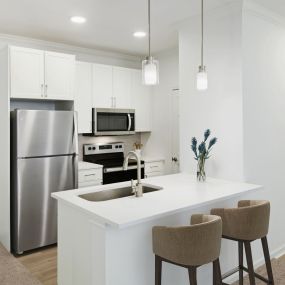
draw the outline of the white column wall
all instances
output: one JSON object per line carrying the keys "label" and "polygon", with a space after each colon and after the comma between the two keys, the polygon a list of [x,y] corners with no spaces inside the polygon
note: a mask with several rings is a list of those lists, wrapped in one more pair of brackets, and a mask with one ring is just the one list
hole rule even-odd
{"label": "white column wall", "polygon": [[207,67],[209,82],[209,89],[205,92],[197,92],[196,87],[196,76],[200,62],[200,44],[201,40],[200,17],[196,17],[185,23],[180,27],[179,40],[180,84],[181,94],[180,109],[180,136],[181,170],[196,173],[196,164],[191,149],[191,137],[196,136],[200,142],[203,137],[204,129],[210,128],[213,135],[218,138],[218,142],[213,151],[213,156],[206,162],[206,174],[211,176],[237,180],[243,180],[243,140],[242,117],[242,86],[241,63],[241,55],[242,1],[236,1],[221,8],[213,10],[205,14],[205,63]]}

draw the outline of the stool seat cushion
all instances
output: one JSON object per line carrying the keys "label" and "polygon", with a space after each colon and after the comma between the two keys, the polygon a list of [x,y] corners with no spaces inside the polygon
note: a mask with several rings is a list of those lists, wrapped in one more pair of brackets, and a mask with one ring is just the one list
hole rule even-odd
{"label": "stool seat cushion", "polygon": [[222,222],[220,217],[211,215],[203,215],[200,214],[191,216],[191,225],[182,227],[153,227],[153,250],[154,254],[162,258],[177,264],[187,266],[198,266],[212,262],[218,258],[220,254],[222,227]]}
{"label": "stool seat cushion", "polygon": [[239,240],[244,240],[251,241],[265,237],[268,233],[269,226],[270,212],[270,204],[268,201],[252,200],[244,200],[238,202],[238,208],[224,208],[212,209],[211,212],[212,215],[217,215],[221,217],[223,222],[223,236]]}

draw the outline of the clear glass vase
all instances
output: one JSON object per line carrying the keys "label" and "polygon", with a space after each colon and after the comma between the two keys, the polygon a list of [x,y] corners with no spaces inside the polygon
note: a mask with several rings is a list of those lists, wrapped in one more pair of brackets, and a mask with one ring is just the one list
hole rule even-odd
{"label": "clear glass vase", "polygon": [[206,162],[205,158],[200,158],[198,159],[197,172],[197,180],[200,182],[204,182],[206,181],[205,164],[205,160]]}

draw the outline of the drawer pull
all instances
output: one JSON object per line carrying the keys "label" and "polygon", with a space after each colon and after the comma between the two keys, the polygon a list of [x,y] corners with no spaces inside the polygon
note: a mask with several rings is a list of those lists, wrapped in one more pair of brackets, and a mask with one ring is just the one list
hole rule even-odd
{"label": "drawer pull", "polygon": [[150,168],[158,168],[160,166],[150,166]]}
{"label": "drawer pull", "polygon": [[84,177],[96,176],[96,174],[87,174],[83,176],[86,176]]}

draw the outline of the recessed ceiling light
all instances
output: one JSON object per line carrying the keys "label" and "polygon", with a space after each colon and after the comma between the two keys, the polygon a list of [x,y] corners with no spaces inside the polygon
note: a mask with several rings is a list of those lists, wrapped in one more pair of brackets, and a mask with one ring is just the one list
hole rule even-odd
{"label": "recessed ceiling light", "polygon": [[86,18],[79,16],[74,16],[70,18],[71,22],[81,24],[86,22]]}
{"label": "recessed ceiling light", "polygon": [[146,36],[146,32],[140,31],[138,31],[134,33],[133,36],[137,38],[144,38]]}

